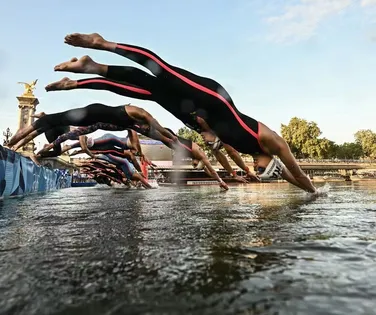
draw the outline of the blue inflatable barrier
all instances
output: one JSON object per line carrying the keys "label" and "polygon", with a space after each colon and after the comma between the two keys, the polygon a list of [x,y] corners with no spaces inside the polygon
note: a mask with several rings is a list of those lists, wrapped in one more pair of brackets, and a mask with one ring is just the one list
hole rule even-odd
{"label": "blue inflatable barrier", "polygon": [[43,192],[70,187],[71,185],[71,177],[66,170],[53,170],[42,166],[38,166],[28,158],[24,157],[19,154],[5,148],[0,145],[0,199],[5,197],[21,195],[38,192]]}

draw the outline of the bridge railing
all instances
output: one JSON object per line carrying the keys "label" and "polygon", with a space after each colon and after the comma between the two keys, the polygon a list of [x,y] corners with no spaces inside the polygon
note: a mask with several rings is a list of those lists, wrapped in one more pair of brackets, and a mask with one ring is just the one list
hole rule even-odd
{"label": "bridge railing", "polygon": [[298,162],[305,163],[345,163],[350,164],[348,163],[355,164],[376,164],[376,160],[366,159],[297,159]]}
{"label": "bridge railing", "polygon": [[[296,160],[300,163],[309,163],[326,164],[324,163],[331,164],[341,163],[348,164],[376,164],[376,160],[368,159],[298,159]],[[244,157],[246,158],[243,158],[245,162],[250,163],[252,163],[252,158]]]}

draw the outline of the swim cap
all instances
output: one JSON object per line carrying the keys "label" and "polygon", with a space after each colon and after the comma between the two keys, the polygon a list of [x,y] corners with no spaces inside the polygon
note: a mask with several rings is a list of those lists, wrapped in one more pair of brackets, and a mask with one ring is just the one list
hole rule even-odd
{"label": "swim cap", "polygon": [[197,165],[196,165],[195,169],[202,170],[204,168],[204,164],[202,160],[201,159]]}
{"label": "swim cap", "polygon": [[208,142],[208,143],[214,151],[215,151],[219,150],[222,146],[222,143],[218,137],[217,136],[213,142]]}
{"label": "swim cap", "polygon": [[89,148],[93,146],[94,145],[94,141],[93,138],[89,137],[87,139],[87,147]]}
{"label": "swim cap", "polygon": [[278,178],[282,173],[284,165],[278,160],[274,158],[271,159],[273,160],[271,160],[263,173],[258,176],[262,179]]}

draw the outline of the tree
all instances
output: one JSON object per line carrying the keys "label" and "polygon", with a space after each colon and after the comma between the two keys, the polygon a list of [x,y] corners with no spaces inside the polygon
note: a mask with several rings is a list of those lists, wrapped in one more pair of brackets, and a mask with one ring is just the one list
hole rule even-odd
{"label": "tree", "polygon": [[337,145],[336,148],[336,154],[335,156],[339,159],[358,159],[364,155],[364,153],[362,147],[359,143],[351,142],[353,143],[344,143],[341,145]]}
{"label": "tree", "polygon": [[364,154],[367,157],[372,158],[376,158],[376,133],[374,133],[369,129],[367,130],[359,130],[359,131],[355,133],[355,142],[361,146]]}
{"label": "tree", "polygon": [[281,124],[281,132],[282,136],[286,141],[289,145],[292,152],[296,157],[301,158],[322,158],[328,155],[331,148],[331,142],[327,139],[320,139],[318,138],[322,133],[316,122],[309,122],[306,120],[295,117],[293,117],[290,121],[288,125]]}

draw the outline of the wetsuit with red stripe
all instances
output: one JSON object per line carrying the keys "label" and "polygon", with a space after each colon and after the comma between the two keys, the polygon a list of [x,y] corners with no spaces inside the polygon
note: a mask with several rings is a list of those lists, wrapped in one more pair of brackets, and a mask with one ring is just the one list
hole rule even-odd
{"label": "wetsuit with red stripe", "polygon": [[141,72],[140,76],[144,78],[143,89],[135,85],[122,80],[123,74],[123,70],[127,71],[128,67],[109,66],[108,69],[107,77],[115,79],[109,79],[98,77],[77,80],[78,85],[77,85],[76,89],[83,89],[106,90],[123,96],[137,99],[153,101],[157,103],[181,121],[188,127],[197,131],[200,132],[200,129],[191,111],[194,110],[194,105],[192,101],[183,98],[175,93],[173,93],[155,77],[141,70],[134,68],[136,73]]}
{"label": "wetsuit with red stripe", "polygon": [[[141,47],[125,44],[117,44],[115,52],[145,67],[153,73],[154,77],[139,69],[133,67],[119,66],[109,66],[107,77],[114,80],[126,82],[136,88],[144,89],[143,93],[133,91],[129,94],[137,94],[136,98],[149,99],[154,100],[168,110],[163,104],[166,100],[177,98],[179,102],[175,106],[175,112],[183,111],[203,118],[222,141],[233,146],[238,151],[249,154],[255,154],[264,152],[259,143],[259,122],[245,115],[238,110],[226,90],[217,82],[211,79],[199,76],[180,68],[168,64],[153,52]],[[79,82],[78,88],[83,83]]]}

